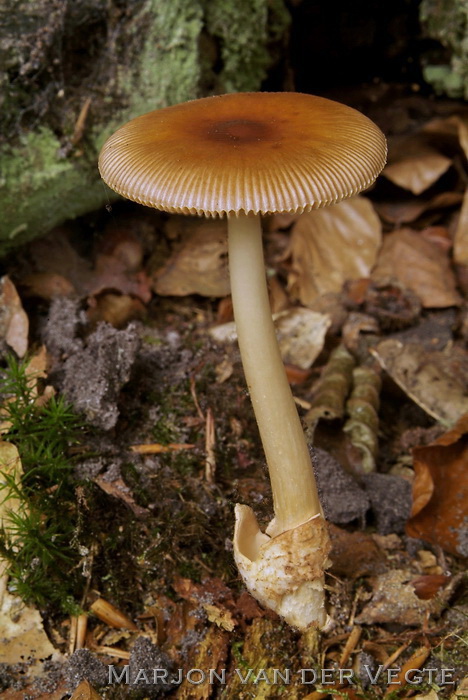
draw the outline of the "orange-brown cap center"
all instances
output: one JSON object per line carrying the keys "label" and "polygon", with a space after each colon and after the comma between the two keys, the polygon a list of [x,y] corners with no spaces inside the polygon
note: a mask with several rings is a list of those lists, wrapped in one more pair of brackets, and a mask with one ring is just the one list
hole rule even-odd
{"label": "orange-brown cap center", "polygon": [[232,119],[224,121],[215,121],[208,125],[207,132],[207,137],[215,141],[229,142],[236,141],[244,143],[250,143],[267,139],[271,133],[268,123],[247,119]]}

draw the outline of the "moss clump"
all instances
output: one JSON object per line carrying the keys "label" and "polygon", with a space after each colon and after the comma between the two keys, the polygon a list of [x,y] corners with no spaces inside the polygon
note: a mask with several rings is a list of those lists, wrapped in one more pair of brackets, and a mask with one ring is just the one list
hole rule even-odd
{"label": "moss clump", "polygon": [[268,68],[275,59],[275,52],[289,25],[290,17],[282,0],[273,0],[267,3],[263,0],[244,0],[234,3],[229,0],[219,0],[215,2],[208,0],[206,4],[206,21],[208,33],[219,41],[220,47],[221,68],[217,77],[218,86],[225,92],[238,91],[255,91],[266,77]]}
{"label": "moss clump", "polygon": [[432,84],[437,93],[444,93],[453,98],[463,98],[468,99],[468,5],[466,0],[423,0],[420,9],[421,20],[426,27],[428,35],[440,41],[450,54],[450,62],[444,62],[443,58],[439,64],[430,63],[423,68],[425,79]]}
{"label": "moss clump", "polygon": [[[7,470],[0,473],[0,501],[4,513],[0,533],[0,559],[5,560],[11,589],[27,602],[33,602],[41,606],[52,604],[68,612],[75,612],[78,606],[76,601],[83,584],[80,565],[84,552],[80,543],[81,518],[80,507],[71,473],[73,465],[69,449],[79,441],[81,422],[64,401],[53,397],[42,405],[35,400],[34,387],[26,371],[26,364],[10,358],[0,388],[5,401],[3,417],[10,427],[3,437],[5,441],[16,446],[22,463],[22,475],[12,474]],[[7,508],[10,501],[13,508]]]}

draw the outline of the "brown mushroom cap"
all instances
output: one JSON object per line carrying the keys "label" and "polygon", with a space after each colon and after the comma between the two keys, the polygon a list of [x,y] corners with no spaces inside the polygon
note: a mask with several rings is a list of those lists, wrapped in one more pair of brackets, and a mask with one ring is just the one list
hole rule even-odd
{"label": "brown mushroom cap", "polygon": [[99,161],[101,176],[110,187],[126,198],[169,212],[214,216],[218,215],[284,212],[298,213],[337,202],[361,191],[373,182],[385,164],[386,152],[385,137],[374,123],[357,111],[334,101],[299,93],[239,93],[204,98],[150,112],[127,123],[109,138],[102,149]]}

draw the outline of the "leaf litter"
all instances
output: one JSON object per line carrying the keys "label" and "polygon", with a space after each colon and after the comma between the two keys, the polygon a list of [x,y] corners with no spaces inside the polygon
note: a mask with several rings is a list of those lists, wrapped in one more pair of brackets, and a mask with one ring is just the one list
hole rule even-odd
{"label": "leaf litter", "polygon": [[[89,479],[96,489],[88,505],[94,540],[89,574],[94,593],[84,584],[81,605],[89,613],[97,594],[128,620],[129,632],[112,636],[105,620],[88,617],[85,645],[70,656],[60,679],[76,697],[100,697],[108,664],[130,658],[132,668],[229,668],[228,686],[183,684],[170,690],[174,697],[240,697],[244,690],[233,669],[312,668],[321,652],[321,663],[330,668],[349,659],[357,673],[362,664],[454,665],[462,688],[461,629],[449,622],[464,609],[461,556],[466,556],[466,351],[462,331],[466,303],[461,282],[466,264],[466,117],[459,116],[426,124],[411,140],[391,147],[390,166],[371,194],[302,216],[270,217],[265,236],[272,306],[281,313],[283,352],[301,415],[314,442],[317,477],[332,530],[334,561],[328,581],[333,625],[320,642],[310,634],[300,639],[243,591],[231,566],[231,502],[247,497],[265,522],[271,511],[271,498],[231,326],[216,343],[210,334],[230,319],[224,224],[149,213],[128,205],[116,206],[117,218],[72,224],[31,245],[12,265],[11,279],[29,315],[29,339],[24,320],[16,351],[45,342],[49,353],[38,381],[66,394],[92,427],[75,468],[77,479]],[[67,653],[71,624],[56,614],[46,621],[55,648]],[[288,698],[325,697],[330,687],[303,688],[290,684]],[[277,696],[277,687],[260,679],[256,688],[264,698]],[[356,698],[353,686],[333,686],[333,692]],[[207,481],[206,462],[208,450],[217,467]],[[433,700],[449,696],[448,688],[438,687]],[[372,692],[395,692],[394,686],[379,685]],[[13,300],[11,308],[21,316],[21,303]],[[83,245],[80,225],[91,234]]]}

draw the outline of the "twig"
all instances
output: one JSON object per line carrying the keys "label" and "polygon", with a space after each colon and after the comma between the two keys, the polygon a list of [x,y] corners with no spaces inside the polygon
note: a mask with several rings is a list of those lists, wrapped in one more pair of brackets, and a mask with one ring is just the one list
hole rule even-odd
{"label": "twig", "polygon": [[196,392],[195,380],[195,376],[191,376],[190,381],[190,390],[199,418],[204,421],[205,420],[205,416],[199,404]]}
{"label": "twig", "polygon": [[339,663],[339,668],[344,668],[346,665],[360,638],[362,629],[358,626],[354,626],[347,640],[341,655]]}
{"label": "twig", "polygon": [[188,449],[192,449],[197,445],[191,444],[185,444],[171,443],[167,445],[163,445],[158,443],[151,443],[147,444],[143,444],[133,445],[129,448],[134,452],[140,454],[152,454],[167,453],[182,450]]}
{"label": "twig", "polygon": [[215,450],[216,439],[215,436],[215,422],[211,408],[208,408],[206,414],[206,426],[205,449],[206,453],[205,466],[205,477],[208,483],[213,483],[216,469]]}
{"label": "twig", "polygon": [[82,138],[84,134],[86,121],[92,101],[91,97],[88,97],[85,101],[81,109],[74,127],[74,131],[71,140],[72,145],[76,146]]}
{"label": "twig", "polygon": [[76,635],[75,650],[83,648],[85,646],[85,642],[87,629],[88,615],[84,613],[78,616],[76,626]]}

